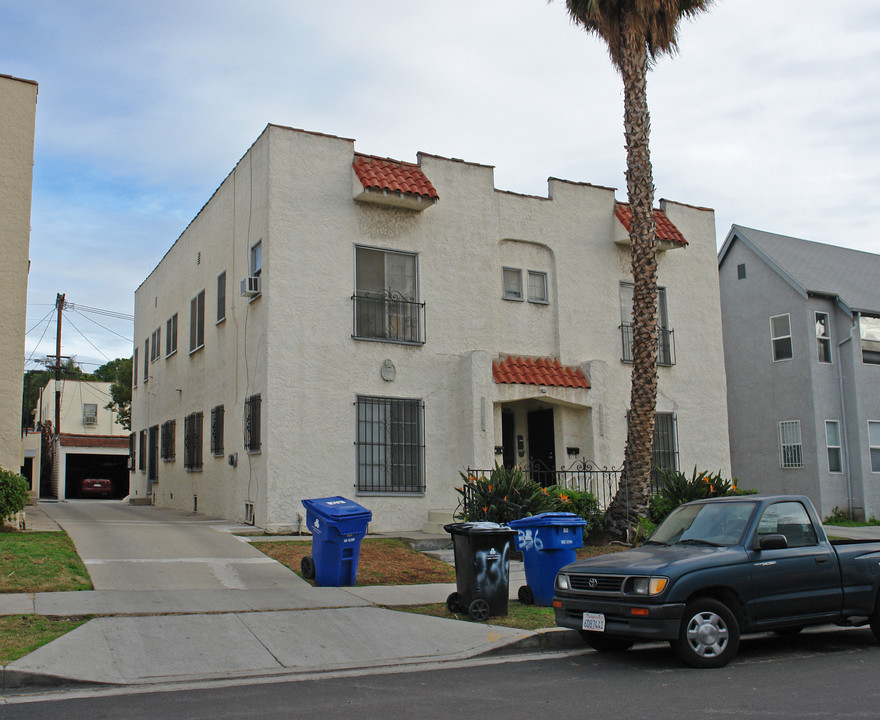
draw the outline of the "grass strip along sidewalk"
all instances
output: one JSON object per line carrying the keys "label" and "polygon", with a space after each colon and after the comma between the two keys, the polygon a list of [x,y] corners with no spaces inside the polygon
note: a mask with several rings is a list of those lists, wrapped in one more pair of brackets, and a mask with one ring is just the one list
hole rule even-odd
{"label": "grass strip along sidewalk", "polygon": [[[0,531],[0,593],[26,593],[91,590],[92,584],[87,571],[68,536],[63,532],[27,533]],[[90,617],[66,618],[48,618],[32,614],[24,615],[0,616],[0,666],[6,665],[83,624]]]}

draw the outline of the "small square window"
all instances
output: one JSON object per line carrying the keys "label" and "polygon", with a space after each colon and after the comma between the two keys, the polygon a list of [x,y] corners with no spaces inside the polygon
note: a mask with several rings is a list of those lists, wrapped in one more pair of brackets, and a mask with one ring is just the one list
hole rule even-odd
{"label": "small square window", "polygon": [[503,298],[509,300],[523,301],[522,280],[522,271],[517,268],[511,268],[505,267],[503,270]]}
{"label": "small square window", "polygon": [[547,273],[541,272],[528,270],[528,301],[534,303],[539,303],[548,304]]}

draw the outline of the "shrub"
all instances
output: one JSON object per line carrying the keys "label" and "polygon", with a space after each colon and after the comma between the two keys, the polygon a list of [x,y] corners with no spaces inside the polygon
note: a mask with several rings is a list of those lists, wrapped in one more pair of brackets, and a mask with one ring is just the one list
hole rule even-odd
{"label": "shrub", "polygon": [[490,475],[468,476],[462,473],[463,485],[456,489],[461,496],[457,518],[465,521],[484,520],[501,523],[554,509],[554,498],[540,484],[527,478],[519,467],[507,468],[496,464]]}
{"label": "shrub", "polygon": [[690,479],[681,472],[669,469],[660,469],[661,488],[659,493],[652,498],[649,508],[649,520],[658,525],[679,505],[693,500],[751,493],[755,491],[738,491],[736,479],[728,480],[721,477],[720,473],[698,472],[695,466]]}
{"label": "shrub", "polygon": [[565,512],[571,512],[587,521],[587,525],[583,529],[585,538],[594,530],[601,526],[603,514],[599,507],[598,501],[595,495],[588,491],[573,490],[560,486],[552,486],[544,490],[553,500],[552,511]]}
{"label": "shrub", "polygon": [[17,513],[24,509],[27,503],[29,495],[29,484],[26,478],[18,474],[0,468],[0,522],[11,518]]}

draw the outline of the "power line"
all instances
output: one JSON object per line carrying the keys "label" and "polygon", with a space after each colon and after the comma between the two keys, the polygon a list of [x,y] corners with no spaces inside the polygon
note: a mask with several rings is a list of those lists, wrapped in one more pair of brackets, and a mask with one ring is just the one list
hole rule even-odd
{"label": "power line", "polygon": [[125,336],[101,324],[85,315],[80,312],[80,308],[76,306],[67,306],[72,310],[85,319],[86,319],[105,330],[129,342],[133,342],[133,339]]}
{"label": "power line", "polygon": [[69,303],[65,302],[65,309],[69,309],[117,318],[133,322],[135,316],[114,311],[91,307],[79,304]]}
{"label": "power line", "polygon": [[72,323],[68,315],[68,322],[93,348],[109,361],[111,359],[102,351],[90,340],[85,335],[76,325]]}

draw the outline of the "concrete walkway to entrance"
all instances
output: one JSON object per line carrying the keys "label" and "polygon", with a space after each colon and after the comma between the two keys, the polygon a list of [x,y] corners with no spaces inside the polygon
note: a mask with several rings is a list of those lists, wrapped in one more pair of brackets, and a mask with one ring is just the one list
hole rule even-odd
{"label": "concrete walkway to entrance", "polygon": [[[90,683],[139,684],[198,679],[262,676],[391,665],[405,665],[467,658],[490,653],[527,652],[583,646],[577,634],[566,630],[527,631],[398,612],[380,606],[444,602],[455,584],[391,587],[315,588],[235,534],[253,528],[193,514],[147,506],[132,506],[112,501],[74,501],[62,503],[47,503],[28,509],[28,529],[61,527],[68,533],[91,574],[95,591],[0,595],[0,615],[33,613],[52,616],[100,615],[83,626],[7,666],[2,673],[4,689],[41,684]],[[522,577],[521,566],[512,572],[509,591],[514,598]]]}

